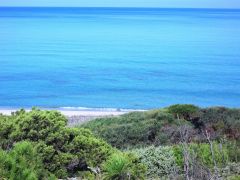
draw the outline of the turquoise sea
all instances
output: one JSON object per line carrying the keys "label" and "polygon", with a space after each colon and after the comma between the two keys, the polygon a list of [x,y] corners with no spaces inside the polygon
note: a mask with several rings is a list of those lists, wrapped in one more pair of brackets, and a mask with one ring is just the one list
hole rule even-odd
{"label": "turquoise sea", "polygon": [[29,107],[33,106],[48,107],[78,107],[101,108],[121,108],[144,109],[155,108],[177,103],[193,103],[200,106],[210,106],[221,105],[233,107],[240,107],[240,10],[208,9],[145,9],[123,8],[0,8],[0,107]]}

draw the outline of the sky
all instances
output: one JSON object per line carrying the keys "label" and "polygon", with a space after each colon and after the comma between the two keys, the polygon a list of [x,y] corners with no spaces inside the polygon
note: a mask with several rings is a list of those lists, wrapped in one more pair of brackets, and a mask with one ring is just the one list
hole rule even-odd
{"label": "sky", "polygon": [[163,7],[174,8],[240,8],[240,0],[0,0],[0,6],[38,6],[43,7],[41,6],[54,7],[160,7],[165,8]]}

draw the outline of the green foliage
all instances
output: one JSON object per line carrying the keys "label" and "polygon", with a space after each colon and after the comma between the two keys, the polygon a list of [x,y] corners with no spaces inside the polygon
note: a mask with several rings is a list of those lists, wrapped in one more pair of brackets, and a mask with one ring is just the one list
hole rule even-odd
{"label": "green foliage", "polygon": [[22,140],[26,140],[33,141],[33,142],[43,140],[41,141],[46,141],[50,137],[48,136],[54,137],[67,123],[67,121],[65,117],[56,111],[42,111],[35,109],[34,109],[28,113],[23,110],[19,111],[15,113],[11,116],[9,117],[5,117],[0,119],[1,130],[0,133],[0,144],[3,149],[8,148],[10,148],[13,144],[13,142],[17,142]]}
{"label": "green foliage", "polygon": [[[111,177],[121,178],[131,174],[131,179],[143,179],[144,166],[140,163],[144,162],[148,166],[147,177],[162,176],[168,177],[174,169],[168,168],[172,164],[176,163],[178,167],[183,168],[183,158],[181,146],[179,144],[181,139],[179,134],[180,126],[187,125],[188,129],[188,136],[189,150],[199,163],[211,169],[213,168],[212,156],[208,142],[202,132],[206,129],[210,133],[211,138],[214,142],[214,154],[219,168],[230,167],[228,162],[233,162],[238,163],[240,156],[239,146],[240,126],[240,110],[218,107],[201,109],[192,105],[175,105],[164,109],[142,112],[133,112],[119,117],[103,118],[91,121],[77,128],[73,128],[67,127],[67,119],[62,115],[55,111],[42,111],[35,109],[29,112],[22,110],[15,113],[10,116],[6,116],[0,115],[0,148],[5,151],[0,151],[0,177],[5,177],[10,178],[13,166],[12,159],[16,159],[21,162],[21,166],[16,166],[14,173],[24,172],[24,178],[33,179],[40,176],[44,179],[46,174],[51,178],[48,172],[55,174],[59,178],[73,177],[77,176],[86,179],[97,179],[96,175],[89,171],[89,167],[99,167],[109,179]],[[22,151],[14,151],[14,144],[24,141],[28,141],[33,145],[35,150],[24,151],[22,155],[23,159],[13,155],[13,152],[18,153]],[[114,146],[121,149],[129,149],[142,147],[138,150],[133,150],[141,158],[141,162],[138,158],[132,155],[120,153],[105,142],[104,140],[110,143]],[[42,169],[43,174],[38,174],[38,171],[33,170],[37,161],[40,166],[36,169]],[[94,134],[104,139],[98,139],[88,130],[83,128],[93,130]],[[166,147],[156,147],[142,148],[150,145],[156,146],[169,145]],[[27,155],[32,152],[37,159],[32,159]],[[34,161],[32,167],[27,168],[30,161]],[[219,149],[220,142],[224,145]],[[180,122],[177,117],[181,118]],[[120,162],[116,164],[112,162]],[[23,169],[31,169],[31,171]],[[238,173],[234,177],[238,177]]]}
{"label": "green foliage", "polygon": [[129,179],[133,180],[138,179],[144,179],[145,167],[144,165],[137,161],[139,160],[132,154],[128,154],[117,152],[119,153],[114,153],[105,163],[103,166],[104,174],[104,179],[109,180],[122,180]]}
{"label": "green foliage", "polygon": [[174,137],[175,137],[177,130],[177,122],[171,114],[157,110],[159,111],[139,112],[135,112],[124,115],[119,117],[107,118],[103,118],[94,120],[80,126],[86,128],[87,128],[94,132],[98,136],[99,136],[115,147],[122,149],[130,147],[137,147],[149,145],[153,144],[158,145],[165,144],[169,144],[175,141]]}
{"label": "green foliage", "polygon": [[[204,165],[213,169],[214,165],[212,154],[210,149],[210,145],[206,143],[202,143],[200,144],[191,144],[190,149],[191,147],[192,153],[193,151],[196,155],[198,160]],[[218,167],[222,167],[227,164],[228,160],[228,152],[225,146],[220,144],[216,142],[214,142],[213,145],[214,158],[216,162]]]}
{"label": "green foliage", "polygon": [[205,125],[205,127],[213,131],[216,138],[222,138],[225,136],[228,138],[238,140],[239,142],[240,134],[240,109],[234,109],[222,107],[213,107],[209,108],[201,109],[201,114],[200,118],[201,122]]}
{"label": "green foliage", "polygon": [[0,177],[13,180],[23,180],[21,179],[27,180],[48,179],[56,179],[56,178],[45,170],[42,162],[38,155],[36,150],[31,143],[27,142],[21,142],[16,144],[15,144],[13,149],[9,152],[6,152],[2,150],[0,150]]}
{"label": "green foliage", "polygon": [[107,163],[104,164],[105,178],[106,179],[110,179],[108,180],[115,179],[128,179],[128,178],[130,175],[129,169],[130,163],[129,159],[125,156],[118,154],[113,154],[111,158],[105,162]]}
{"label": "green foliage", "polygon": [[88,171],[81,171],[80,173],[79,171],[78,178],[80,178],[80,180],[96,180],[96,178],[97,180],[96,175],[95,176],[92,172]]}
{"label": "green foliage", "polygon": [[198,115],[198,113],[200,109],[199,107],[189,104],[175,104],[177,105],[173,105],[167,108],[169,113],[173,114],[177,119],[177,115],[180,118],[187,120],[191,120]]}
{"label": "green foliage", "polygon": [[11,141],[10,135],[11,133],[14,129],[13,119],[10,115],[10,117],[0,115],[0,148],[2,147],[4,149],[8,149],[10,145],[14,144],[13,143],[13,141]]}
{"label": "green foliage", "polygon": [[6,152],[2,150],[0,150],[0,180],[1,178],[5,179],[9,178],[10,174],[11,166],[12,163],[11,160],[8,155],[7,152]]}
{"label": "green foliage", "polygon": [[237,163],[228,163],[226,167],[225,165],[225,167],[220,169],[220,173],[222,178],[225,179],[229,180],[233,180],[237,179],[238,180],[240,177],[240,164],[239,162]]}
{"label": "green foliage", "polygon": [[240,180],[240,175],[235,175],[231,176],[229,176],[225,179],[230,180]]}
{"label": "green foliage", "polygon": [[92,133],[88,130],[80,128],[71,128],[67,127],[67,119],[59,113],[55,111],[42,111],[34,108],[31,112],[26,112],[22,110],[9,117],[4,117],[0,118],[1,131],[0,132],[0,145],[3,150],[8,150],[13,146],[14,142],[18,142],[25,140],[32,142],[37,147],[38,155],[42,160],[45,168],[60,178],[64,178],[68,176],[75,176],[81,171],[87,171],[89,166],[94,167],[102,164],[115,150],[105,142],[103,140],[95,138]]}
{"label": "green foliage", "polygon": [[181,146],[179,145],[175,145],[173,146],[172,147],[173,152],[175,159],[175,163],[176,161],[177,166],[183,168],[184,163],[183,154],[183,150]]}
{"label": "green foliage", "polygon": [[226,148],[228,151],[229,160],[232,162],[240,162],[240,141],[234,140],[232,141],[225,141],[224,143],[226,147]]}
{"label": "green foliage", "polygon": [[[97,119],[86,123],[80,126],[91,130],[96,135],[102,138],[115,147],[122,149],[129,148],[145,147],[151,145],[156,145],[154,146],[176,144],[180,142],[179,127],[185,124],[189,124],[189,139],[193,142],[206,142],[206,139],[202,132],[206,129],[211,133],[212,140],[217,140],[219,141],[224,138],[239,141],[240,133],[240,109],[219,108],[204,108],[202,109],[196,106],[186,104],[184,105],[174,105],[164,109],[141,112],[134,112],[123,115],[119,117],[103,118]],[[177,115],[182,119],[178,121]]]}
{"label": "green foliage", "polygon": [[168,177],[173,174],[177,170],[173,148],[168,146],[160,146],[158,147],[150,146],[146,148],[135,149],[131,151],[133,153],[137,155],[137,157],[139,157],[141,162],[147,166],[147,177],[155,179],[154,178],[166,176]]}
{"label": "green foliage", "polygon": [[[211,151],[210,145],[207,143],[202,143],[198,144],[192,143],[187,147],[189,148],[188,150],[191,154],[192,157],[196,157],[196,160],[202,164],[202,165],[207,167],[213,169],[214,165],[213,158]],[[213,146],[214,158],[216,162],[218,167],[224,167],[229,161],[229,152],[226,145],[224,144],[220,144],[216,142],[213,142]],[[179,145],[174,145],[173,148],[175,158],[178,165],[178,166],[183,167],[184,160],[183,159],[183,150],[181,146]]]}

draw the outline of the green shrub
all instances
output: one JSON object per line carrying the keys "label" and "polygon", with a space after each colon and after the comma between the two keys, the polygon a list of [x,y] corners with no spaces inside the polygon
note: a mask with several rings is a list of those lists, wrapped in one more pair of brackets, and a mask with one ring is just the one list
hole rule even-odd
{"label": "green shrub", "polygon": [[183,154],[183,150],[181,146],[179,145],[175,145],[171,147],[173,148],[173,150],[174,158],[175,156],[175,161],[178,167],[181,167],[179,168],[183,169],[184,161]]}
{"label": "green shrub", "polygon": [[[192,151],[196,154],[198,160],[204,165],[213,169],[214,165],[212,154],[210,149],[210,145],[206,143],[202,143],[200,144],[191,144],[190,149],[191,147]],[[224,145],[220,145],[219,143],[215,142],[213,142],[213,146],[214,158],[216,162],[218,167],[222,167],[226,165],[229,160],[228,155],[228,151]]]}
{"label": "green shrub", "polygon": [[150,111],[148,112],[137,112],[131,113],[118,117],[97,119],[86,123],[80,126],[86,128],[90,129],[96,135],[102,138],[115,147],[121,149],[151,145],[153,144],[156,145],[170,144],[176,140],[174,137],[177,133],[177,122],[171,114],[161,111]]}
{"label": "green shrub", "polygon": [[177,117],[187,120],[191,120],[195,117],[198,116],[198,115],[200,108],[196,106],[189,104],[178,104],[170,106],[167,108],[169,113],[173,114],[177,119]]}
{"label": "green shrub", "polygon": [[10,135],[14,130],[14,125],[12,116],[8,116],[10,117],[0,115],[0,148],[7,149],[11,148],[9,146],[13,144],[13,142],[11,138],[10,139]]}
{"label": "green shrub", "polygon": [[227,140],[224,143],[224,144],[226,147],[228,151],[229,160],[232,162],[236,162],[236,163],[240,161],[240,141],[235,140],[231,141]]}
{"label": "green shrub", "polygon": [[[80,180],[96,180],[97,179],[95,174],[89,171],[82,171],[80,172],[79,173],[77,176],[79,180],[80,177]],[[101,175],[100,176],[101,178]]]}
{"label": "green shrub", "polygon": [[130,176],[130,169],[129,171],[130,162],[128,158],[126,156],[118,154],[113,154],[111,158],[108,160],[106,162],[103,167],[104,167],[105,175],[105,179],[110,179],[108,180],[115,179],[128,179]]}
{"label": "green shrub", "polygon": [[36,150],[31,143],[27,142],[21,142],[16,144],[15,144],[13,149],[9,152],[6,152],[2,150],[0,152],[0,177],[8,179],[17,180],[23,180],[21,179],[27,180],[48,179],[56,179],[55,177],[46,170],[45,170],[42,162],[38,155]]}
{"label": "green shrub", "polygon": [[222,107],[210,107],[212,108],[207,108],[201,109],[201,113],[200,120],[207,128],[212,130],[214,133],[215,138],[221,139],[222,138],[226,137],[230,139],[238,140],[239,142],[240,134],[240,109],[234,109]]}
{"label": "green shrub", "polygon": [[177,169],[177,168],[174,155],[173,148],[168,146],[160,146],[158,147],[150,146],[146,148],[137,149],[130,151],[138,156],[136,157],[139,157],[140,161],[147,166],[147,177],[151,178],[155,178],[159,177],[168,176],[168,177],[178,170]]}
{"label": "green shrub", "polygon": [[71,128],[67,127],[67,119],[59,113],[55,111],[41,111],[37,109],[34,109],[28,113],[22,110],[14,114],[8,118],[6,117],[0,119],[1,128],[0,135],[0,145],[5,151],[13,147],[14,142],[18,142],[25,140],[32,142],[37,147],[38,155],[42,160],[45,168],[60,178],[64,178],[68,176],[75,176],[81,171],[87,171],[89,166],[93,167],[101,165],[115,150],[103,140],[95,138],[92,133],[88,130],[80,128]]}
{"label": "green shrub", "polygon": [[[189,131],[189,139],[193,142],[199,143],[202,142],[208,142],[202,132],[207,128],[211,134],[212,140],[217,140],[219,141],[224,138],[239,141],[240,135],[240,109],[220,108],[204,108],[202,109],[194,105],[182,104],[184,105],[177,104],[164,109],[154,110],[142,112],[134,112],[123,115],[119,117],[101,118],[86,123],[80,126],[91,130],[96,135],[102,138],[115,147],[122,149],[131,148],[144,147],[150,145],[156,145],[154,146],[176,144],[180,142],[179,131],[179,126],[186,124],[191,124]],[[181,120],[181,124],[178,119],[177,114]]]}
{"label": "green shrub", "polygon": [[4,151],[0,149],[0,179],[6,179],[10,177],[11,166],[12,162],[7,153],[7,152]]}
{"label": "green shrub", "polygon": [[104,174],[104,179],[109,180],[122,180],[129,179],[133,180],[138,179],[144,179],[145,170],[145,166],[139,162],[137,158],[132,154],[120,153],[119,151],[118,153],[114,153],[104,164],[103,166]]}
{"label": "green shrub", "polygon": [[237,163],[228,163],[225,167],[221,168],[220,169],[220,174],[223,179],[227,179],[231,180],[230,179],[234,180],[240,177],[240,164],[239,162]]}
{"label": "green shrub", "polygon": [[[211,146],[207,143],[200,143],[198,144],[192,143],[187,147],[189,148],[188,150],[193,158],[196,158],[197,161],[204,166],[209,168],[213,169],[214,165],[213,159],[210,147]],[[224,167],[229,161],[229,152],[226,145],[225,144],[221,145],[219,143],[215,142],[213,142],[213,146],[214,158],[218,167]],[[181,146],[182,145],[174,145],[173,148],[175,158],[178,165],[178,166],[183,167],[184,160],[183,159],[183,150]]]}
{"label": "green shrub", "polygon": [[230,180],[240,180],[240,175],[235,175],[231,176],[229,176],[225,179]]}

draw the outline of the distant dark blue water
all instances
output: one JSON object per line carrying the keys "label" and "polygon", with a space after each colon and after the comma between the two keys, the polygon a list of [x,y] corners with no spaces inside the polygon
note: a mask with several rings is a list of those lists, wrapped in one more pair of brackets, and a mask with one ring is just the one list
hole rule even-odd
{"label": "distant dark blue water", "polygon": [[142,9],[124,8],[120,9],[106,8],[0,8],[0,107],[28,107],[32,106],[51,107],[105,107],[145,109],[165,106],[176,103],[192,103],[202,106],[222,105],[240,108],[240,10],[172,9]]}

